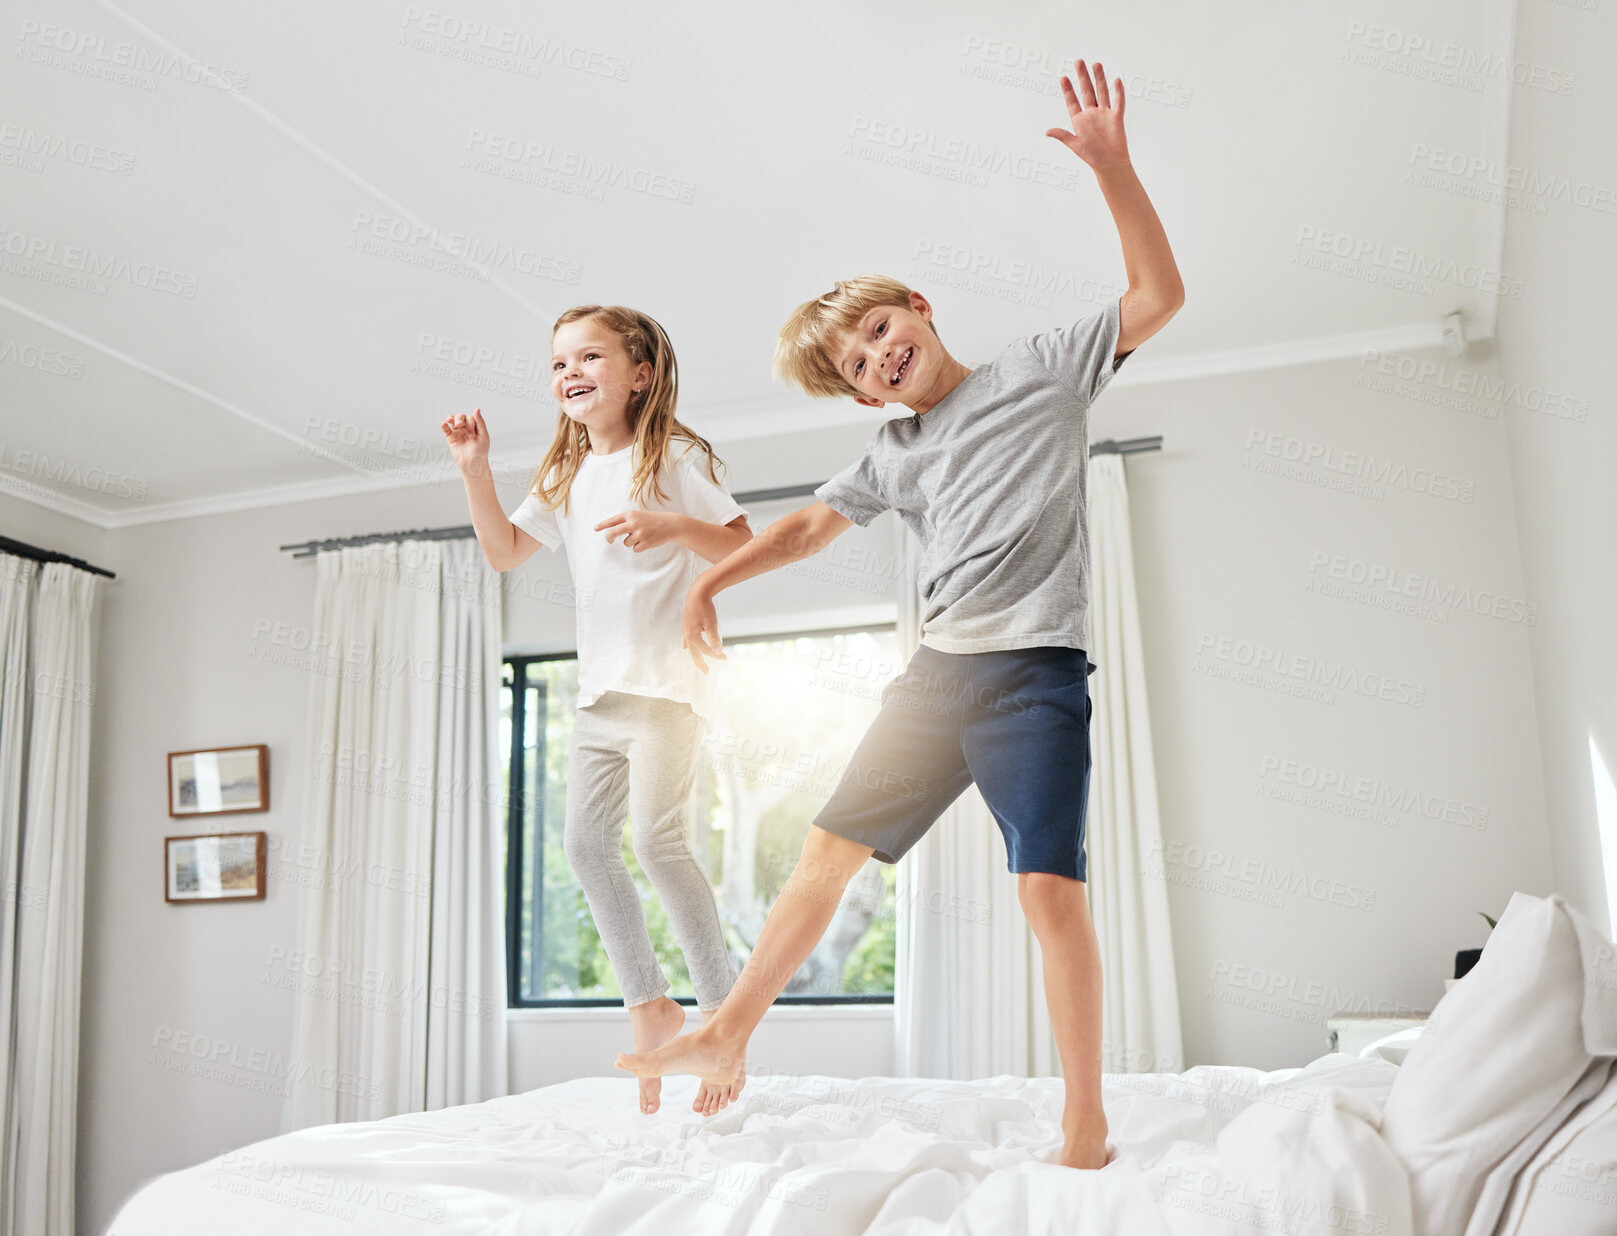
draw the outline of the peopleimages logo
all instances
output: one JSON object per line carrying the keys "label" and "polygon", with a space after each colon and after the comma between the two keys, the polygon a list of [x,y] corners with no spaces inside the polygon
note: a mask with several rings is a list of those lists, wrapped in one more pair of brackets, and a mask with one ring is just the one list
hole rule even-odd
{"label": "peopleimages logo", "polygon": [[1314,797],[1314,802],[1271,791],[1268,796],[1288,801],[1303,801],[1310,805],[1323,805],[1334,798],[1361,804],[1374,811],[1395,811],[1476,830],[1486,829],[1490,816],[1488,807],[1391,783],[1379,778],[1356,774],[1347,770],[1265,754],[1260,760],[1259,781],[1273,784],[1274,790],[1286,787]]}
{"label": "peopleimages logo", "polygon": [[1164,844],[1159,837],[1152,842],[1143,867],[1146,875],[1282,908],[1286,895],[1301,895],[1314,900],[1366,912],[1374,908],[1377,890],[1288,865],[1281,867],[1267,860],[1239,856],[1221,849],[1174,841]]}
{"label": "peopleimages logo", "polygon": [[985,186],[987,174],[1004,175],[1015,179],[1071,191],[1079,186],[1077,166],[979,144],[967,139],[858,115],[851,117],[849,136],[857,146],[850,146],[848,153],[933,174],[951,173],[950,178]]}
{"label": "peopleimages logo", "polygon": [[[447,232],[410,220],[360,209],[355,211],[348,246],[360,252],[431,266],[435,257],[482,268],[501,269],[552,281],[578,284],[583,270],[580,264],[524,246],[467,233]],[[459,268],[451,264],[441,267],[457,274]]]}
{"label": "peopleimages logo", "polygon": [[[107,283],[124,283],[128,286],[196,299],[199,281],[197,275],[115,253],[106,253],[81,245],[59,242],[53,238],[9,229],[0,224],[0,256],[19,260],[20,266],[9,273],[32,275],[31,267],[38,266],[41,278],[59,273],[74,276],[71,284],[104,295]],[[69,281],[51,278],[55,283]]]}
{"label": "peopleimages logo", "polygon": [[[1555,418],[1583,422],[1588,419],[1590,400],[1541,386],[1497,377],[1476,369],[1409,354],[1366,350],[1358,361],[1359,375],[1354,385],[1395,394],[1410,394],[1409,385],[1434,391],[1427,401],[1442,403],[1441,395],[1453,396],[1452,405],[1469,411],[1462,401],[1473,399],[1483,401],[1482,415],[1492,418],[1502,406]],[[1407,384],[1401,389],[1394,383]]]}
{"label": "peopleimages logo", "polygon": [[1536,626],[1540,606],[1535,603],[1484,588],[1473,588],[1427,574],[1411,572],[1377,563],[1315,550],[1310,558],[1308,590],[1332,596],[1328,583],[1336,581],[1361,587],[1369,592],[1383,592],[1395,597],[1413,599],[1449,609],[1466,611],[1482,616],[1527,626]]}
{"label": "peopleimages logo", "polygon": [[561,148],[546,143],[472,127],[463,145],[474,170],[512,173],[514,179],[531,179],[533,183],[556,188],[546,177],[557,178],[597,192],[608,186],[686,204],[693,202],[694,183],[652,169],[630,165],[618,160]]}
{"label": "peopleimages logo", "polygon": [[1408,159],[1409,169],[1405,180],[1439,188],[1444,182],[1437,177],[1448,177],[1453,181],[1469,183],[1476,190],[1495,190],[1483,200],[1506,200],[1512,205],[1525,205],[1530,198],[1536,203],[1555,201],[1572,206],[1617,214],[1617,190],[1611,186],[1573,180],[1566,175],[1503,163],[1496,158],[1414,142]]}
{"label": "peopleimages logo", "polygon": [[480,53],[498,68],[506,58],[537,70],[538,66],[559,67],[586,74],[625,82],[630,76],[633,60],[549,37],[537,37],[515,28],[464,18],[445,11],[409,6],[403,13],[400,26],[423,39],[418,49],[449,53],[452,48],[461,53],[456,57],[481,64]]}
{"label": "peopleimages logo", "polygon": [[1397,280],[1411,281],[1407,289],[1431,296],[1436,289],[1432,281],[1448,282],[1471,290],[1521,300],[1526,287],[1522,278],[1443,255],[1433,255],[1374,239],[1303,223],[1294,240],[1293,262],[1358,278],[1383,274],[1396,277],[1386,280],[1392,286],[1406,286]]}
{"label": "peopleimages logo", "polygon": [[1351,46],[1343,48],[1344,59],[1478,91],[1489,79],[1505,79],[1515,84],[1562,95],[1573,94],[1575,74],[1420,34],[1357,20],[1350,21],[1343,41]]}
{"label": "peopleimages logo", "polygon": [[1302,653],[1292,652],[1248,640],[1237,639],[1204,632],[1197,638],[1196,655],[1261,675],[1268,675],[1316,688],[1353,694],[1419,707],[1424,704],[1425,688],[1423,684],[1363,670]]}
{"label": "peopleimages logo", "polygon": [[[24,19],[19,28],[17,58],[54,67],[73,68],[74,61],[83,62],[75,71],[99,68],[125,70],[130,74],[143,76],[150,85],[135,81],[144,89],[155,89],[157,79],[170,79],[230,92],[244,91],[249,79],[245,72],[147,48],[128,40],[114,40],[101,33]],[[100,72],[88,72],[89,76],[102,76]],[[72,61],[59,61],[64,55]]]}
{"label": "peopleimages logo", "polygon": [[41,163],[46,160],[66,163],[86,168],[127,176],[133,173],[136,156],[99,143],[73,138],[15,123],[0,124],[0,148],[17,152],[18,156]]}
{"label": "peopleimages logo", "polygon": [[1068,270],[1044,266],[1032,261],[1012,260],[965,245],[943,242],[923,237],[917,239],[911,258],[919,270],[934,267],[967,280],[1001,283],[1047,297],[1058,297],[1100,305],[1127,290]]}
{"label": "peopleimages logo", "polygon": [[1270,471],[1265,465],[1266,458],[1304,470],[1317,469],[1320,474],[1334,474],[1358,484],[1402,489],[1440,499],[1471,503],[1475,496],[1475,482],[1450,475],[1428,466],[1408,464],[1361,451],[1340,449],[1333,445],[1256,427],[1249,431],[1246,443],[1247,459],[1245,465],[1257,471]]}

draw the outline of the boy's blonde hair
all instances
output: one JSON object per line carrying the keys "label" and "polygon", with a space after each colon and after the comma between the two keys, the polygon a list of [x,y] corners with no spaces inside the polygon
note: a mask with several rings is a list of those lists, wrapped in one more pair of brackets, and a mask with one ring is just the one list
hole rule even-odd
{"label": "boy's blonde hair", "polygon": [[[718,485],[718,460],[709,442],[675,418],[678,393],[677,361],[671,343],[659,323],[646,314],[624,306],[591,304],[572,308],[559,315],[551,336],[563,325],[595,317],[620,337],[632,364],[649,363],[653,372],[648,388],[629,397],[628,422],[634,437],[631,501],[646,505],[644,494],[648,487],[660,501],[667,500],[658,477],[672,441],[681,440],[704,452],[709,476]],[[586,429],[558,407],[556,435],[529,488],[547,508],[569,511],[571,486],[591,448]]]}
{"label": "boy's blonde hair", "polygon": [[886,275],[872,274],[836,281],[832,291],[798,306],[779,330],[773,368],[775,375],[794,384],[813,397],[859,396],[860,392],[850,384],[838,368],[835,355],[841,334],[854,330],[868,311],[879,306],[909,308],[910,287]]}

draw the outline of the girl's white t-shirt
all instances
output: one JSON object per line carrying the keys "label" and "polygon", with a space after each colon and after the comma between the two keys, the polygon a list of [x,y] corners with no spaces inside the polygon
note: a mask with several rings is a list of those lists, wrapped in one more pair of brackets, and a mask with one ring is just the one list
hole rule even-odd
{"label": "girl's white t-shirt", "polygon": [[[624,546],[622,534],[609,543],[606,530],[596,531],[596,525],[611,517],[640,507],[630,499],[635,449],[633,444],[615,453],[585,457],[573,482],[568,512],[548,509],[531,493],[508,519],[553,552],[565,544],[576,595],[579,707],[587,706],[608,690],[659,697],[687,703],[704,720],[712,716],[716,661],[704,675],[681,646],[683,608],[688,588],[710,563],[676,541],[638,552]],[[642,496],[645,509],[673,511],[720,526],[748,513],[707,473],[706,456],[695,444],[671,443],[659,477],[665,496],[661,501],[648,485]]]}

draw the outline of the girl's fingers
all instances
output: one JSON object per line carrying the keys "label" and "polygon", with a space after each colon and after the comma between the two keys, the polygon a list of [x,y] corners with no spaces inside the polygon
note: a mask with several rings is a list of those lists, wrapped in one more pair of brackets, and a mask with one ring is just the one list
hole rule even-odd
{"label": "girl's fingers", "polygon": [[1094,64],[1094,86],[1099,106],[1110,107],[1110,101],[1104,68],[1099,61]]}

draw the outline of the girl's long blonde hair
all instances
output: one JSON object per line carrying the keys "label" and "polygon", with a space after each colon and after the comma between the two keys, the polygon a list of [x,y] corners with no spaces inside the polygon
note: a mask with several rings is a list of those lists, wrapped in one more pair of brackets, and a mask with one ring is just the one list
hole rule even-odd
{"label": "girl's long blonde hair", "polygon": [[[634,467],[631,500],[645,505],[643,494],[648,485],[659,501],[666,499],[658,478],[671,438],[691,442],[705,453],[710,477],[717,485],[719,462],[709,442],[676,419],[677,387],[677,363],[671,343],[660,325],[648,315],[623,306],[584,305],[566,310],[554,324],[551,338],[562,325],[597,316],[621,338],[632,364],[651,363],[653,376],[645,391],[631,393],[628,408],[628,424],[634,435]],[[557,433],[529,489],[550,509],[568,510],[572,483],[591,448],[585,427],[558,408]]]}

